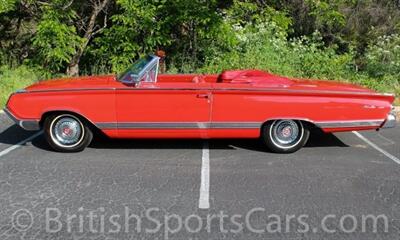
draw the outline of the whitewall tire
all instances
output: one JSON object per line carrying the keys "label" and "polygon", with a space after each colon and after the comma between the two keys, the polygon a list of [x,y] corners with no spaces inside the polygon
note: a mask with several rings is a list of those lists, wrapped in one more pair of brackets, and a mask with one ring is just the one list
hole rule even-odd
{"label": "whitewall tire", "polygon": [[304,126],[304,125],[301,121],[285,119],[280,120],[276,120],[268,122],[263,126],[261,130],[261,134],[263,141],[268,148],[273,152],[278,153],[292,153],[297,151],[303,147],[307,142],[309,138],[310,133],[308,128]]}
{"label": "whitewall tire", "polygon": [[77,152],[81,151],[87,147],[93,139],[93,135],[91,130],[84,120],[72,114],[64,113],[58,114],[53,114],[47,117],[44,122],[44,130],[47,141],[52,148],[57,151],[64,152]]}

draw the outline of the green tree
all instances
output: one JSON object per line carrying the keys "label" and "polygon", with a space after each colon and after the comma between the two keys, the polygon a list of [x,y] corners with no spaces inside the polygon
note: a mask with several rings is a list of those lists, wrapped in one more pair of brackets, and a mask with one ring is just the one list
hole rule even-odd
{"label": "green tree", "polygon": [[38,24],[37,31],[33,40],[33,45],[37,50],[37,56],[36,61],[43,62],[44,66],[54,71],[60,71],[61,69],[65,69],[65,65],[69,63],[71,58],[76,54],[77,50],[84,40],[77,35],[76,27],[66,24],[65,22],[76,20],[76,15],[74,11],[63,11],[63,13],[53,6],[46,6],[41,7],[44,13]]}
{"label": "green tree", "polygon": [[166,50],[169,62],[179,63],[188,62],[193,63],[193,67],[205,57],[207,51],[211,49],[213,40],[221,38],[220,33],[223,32],[225,27],[222,22],[222,17],[218,12],[217,2],[213,0],[209,1],[195,0],[191,1],[181,0],[151,0],[147,1],[137,0],[118,0],[116,13],[111,18],[112,22],[112,26],[104,32],[101,38],[97,39],[91,49],[94,58],[98,58],[107,59],[115,72],[129,64],[139,56],[145,54],[154,52],[159,49]]}
{"label": "green tree", "polygon": [[90,0],[86,1],[80,0],[50,0],[45,2],[40,2],[37,14],[41,16],[38,18],[37,29],[33,39],[33,46],[38,54],[36,60],[44,63],[54,71],[66,70],[68,75],[74,76],[79,74],[79,67],[81,58],[91,40],[107,27],[107,8],[112,0]]}
{"label": "green tree", "polygon": [[17,2],[17,0],[0,0],[0,14],[3,13],[8,12],[14,9]]}
{"label": "green tree", "polygon": [[117,0],[117,9],[115,13],[111,18],[112,26],[104,31],[101,38],[97,39],[94,46],[90,49],[97,59],[99,57],[108,61],[114,71],[118,71],[130,64],[138,56],[155,50],[157,46],[162,46],[169,43],[168,36],[162,26],[163,19],[159,19],[159,10],[164,6],[165,0],[158,1],[122,0]]}

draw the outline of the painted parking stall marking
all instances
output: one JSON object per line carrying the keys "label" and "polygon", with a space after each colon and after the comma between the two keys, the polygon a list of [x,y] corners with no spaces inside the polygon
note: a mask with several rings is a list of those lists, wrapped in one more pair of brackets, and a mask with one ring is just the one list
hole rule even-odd
{"label": "painted parking stall marking", "polygon": [[393,145],[397,144],[395,143],[396,142],[384,136],[380,133],[377,133],[376,137],[377,136],[386,142],[386,146],[388,144]]}
{"label": "painted parking stall marking", "polygon": [[29,142],[33,140],[42,134],[43,134],[43,131],[40,131],[22,141],[0,152],[0,157],[2,157],[15,150]]}
{"label": "painted parking stall marking", "polygon": [[386,156],[387,157],[392,160],[398,164],[400,164],[400,159],[399,159],[395,156],[389,153],[378,146],[374,143],[372,142],[361,134],[359,132],[353,131],[354,134],[369,145]]}
{"label": "painted parking stall marking", "polygon": [[199,208],[202,209],[209,209],[210,207],[209,198],[210,178],[210,167],[209,150],[209,146],[208,142],[204,142],[203,146],[202,155],[201,179],[200,189],[199,202]]}

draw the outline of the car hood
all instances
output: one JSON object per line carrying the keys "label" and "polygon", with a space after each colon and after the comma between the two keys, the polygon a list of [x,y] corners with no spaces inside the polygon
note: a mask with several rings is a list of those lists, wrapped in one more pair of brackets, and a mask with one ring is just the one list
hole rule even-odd
{"label": "car hood", "polygon": [[109,88],[110,82],[115,82],[115,75],[105,75],[103,76],[93,76],[83,77],[71,78],[55,79],[51,80],[41,81],[26,88],[25,90],[30,91],[44,91],[67,90],[91,89],[96,89]]}

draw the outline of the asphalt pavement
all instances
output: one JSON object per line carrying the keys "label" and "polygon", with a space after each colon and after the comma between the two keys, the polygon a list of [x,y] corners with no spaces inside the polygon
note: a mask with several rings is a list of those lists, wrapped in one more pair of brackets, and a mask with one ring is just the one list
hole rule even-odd
{"label": "asphalt pavement", "polygon": [[296,153],[287,155],[269,153],[258,140],[114,140],[96,139],[90,147],[80,153],[70,154],[57,153],[50,150],[41,133],[26,132],[15,125],[2,113],[0,119],[0,239],[246,239],[399,239],[400,226],[400,127],[388,130],[355,133],[325,134],[315,132],[305,148]]}

